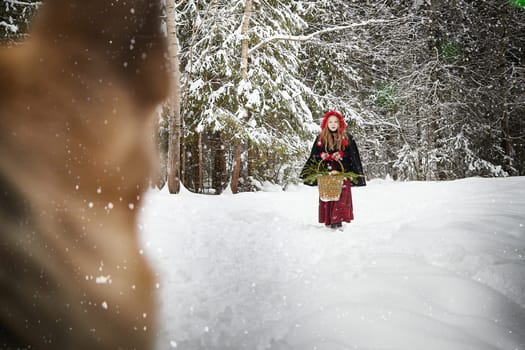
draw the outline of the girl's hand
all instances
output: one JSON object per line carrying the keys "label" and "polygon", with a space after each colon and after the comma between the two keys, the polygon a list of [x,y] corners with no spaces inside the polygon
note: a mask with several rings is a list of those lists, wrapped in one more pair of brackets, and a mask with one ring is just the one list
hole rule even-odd
{"label": "girl's hand", "polygon": [[324,160],[329,157],[329,154],[328,154],[324,152],[323,151],[320,155],[322,159],[323,160]]}
{"label": "girl's hand", "polygon": [[342,158],[340,152],[333,152],[335,153],[331,154],[331,158],[332,158],[337,161],[341,160]]}

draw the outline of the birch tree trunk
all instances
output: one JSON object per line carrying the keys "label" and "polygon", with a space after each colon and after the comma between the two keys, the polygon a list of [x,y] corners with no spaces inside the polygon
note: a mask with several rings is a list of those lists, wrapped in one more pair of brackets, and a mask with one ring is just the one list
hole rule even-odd
{"label": "birch tree trunk", "polygon": [[180,111],[181,99],[180,76],[178,52],[178,42],[176,30],[175,15],[175,4],[174,0],[167,0],[166,4],[168,40],[169,48],[170,68],[172,76],[172,89],[168,100],[169,120],[169,137],[168,160],[168,188],[170,193],[179,193],[180,189],[180,153],[181,121]]}
{"label": "birch tree trunk", "polygon": [[[248,64],[248,45],[249,43],[247,35],[246,36],[249,27],[252,8],[252,0],[246,0],[244,12],[243,21],[240,34],[244,37],[241,42],[241,82],[246,80],[247,76]],[[234,154],[235,162],[231,182],[231,187],[232,193],[238,193],[238,188],[239,178],[241,166],[241,149],[242,145],[241,140],[236,140],[234,148]],[[246,113],[242,114],[242,118],[246,118]],[[244,110],[244,106],[240,106],[241,109]],[[241,120],[242,123],[245,120]]]}

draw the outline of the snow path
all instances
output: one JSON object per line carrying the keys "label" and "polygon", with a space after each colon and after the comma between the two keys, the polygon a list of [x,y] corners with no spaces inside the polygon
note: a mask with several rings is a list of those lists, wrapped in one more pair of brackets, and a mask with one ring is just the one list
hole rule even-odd
{"label": "snow path", "polygon": [[501,179],[472,178],[448,182],[397,182],[373,179],[367,187],[353,189],[355,221],[344,226],[344,232],[328,230],[317,223],[317,189],[304,186],[291,187],[286,191],[262,192],[215,196],[194,195],[186,191],[178,195],[170,195],[165,191],[150,191],[147,195],[141,219],[141,228],[146,250],[159,274],[159,294],[161,313],[158,349],[319,349],[323,350],[356,349],[494,349],[525,350],[525,177]]}

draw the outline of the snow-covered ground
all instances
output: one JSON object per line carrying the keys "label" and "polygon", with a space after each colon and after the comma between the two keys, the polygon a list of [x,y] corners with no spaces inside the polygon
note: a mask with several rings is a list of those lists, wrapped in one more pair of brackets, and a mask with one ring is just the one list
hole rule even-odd
{"label": "snow-covered ground", "polygon": [[448,182],[397,182],[385,180],[371,180],[366,188],[354,188],[355,222],[344,226],[344,231],[332,231],[317,223],[317,189],[300,185],[283,190],[269,187],[265,192],[215,196],[196,195],[185,191],[179,195],[153,190],[147,194],[141,218],[141,231],[146,250],[158,272],[159,300],[161,310],[158,349],[250,349],[314,349],[325,350],[358,349],[440,350],[493,349],[525,350],[525,177],[497,179],[472,178]]}

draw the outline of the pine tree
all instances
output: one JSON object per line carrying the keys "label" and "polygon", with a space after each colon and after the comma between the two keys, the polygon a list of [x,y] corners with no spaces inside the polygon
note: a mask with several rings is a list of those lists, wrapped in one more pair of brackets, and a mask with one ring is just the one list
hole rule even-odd
{"label": "pine tree", "polygon": [[14,1],[16,0],[3,0],[2,5],[0,8],[0,41],[11,43],[24,39],[28,30],[29,23],[36,12],[41,2],[36,0]]}
{"label": "pine tree", "polygon": [[[269,162],[285,164],[301,156],[306,144],[310,143],[308,130],[313,126],[312,114],[305,99],[311,92],[302,81],[298,72],[299,63],[298,56],[300,47],[296,42],[277,41],[248,52],[248,63],[245,79],[241,74],[241,44],[243,37],[240,31],[245,5],[244,1],[218,1],[198,2],[189,1],[179,13],[181,52],[181,64],[183,68],[183,113],[187,127],[185,131],[190,138],[197,134],[220,136],[224,149],[217,153],[210,147],[205,149],[210,157],[227,156],[227,169],[232,169],[233,145],[239,140],[243,140],[241,177],[240,190],[250,190],[253,185],[252,180],[265,180],[265,164]],[[275,3],[263,2],[254,3],[252,19],[246,34],[248,47],[252,48],[265,39],[277,34],[295,34],[304,24],[297,12],[293,1]],[[276,177],[281,182],[287,171],[282,166],[283,172]]]}

